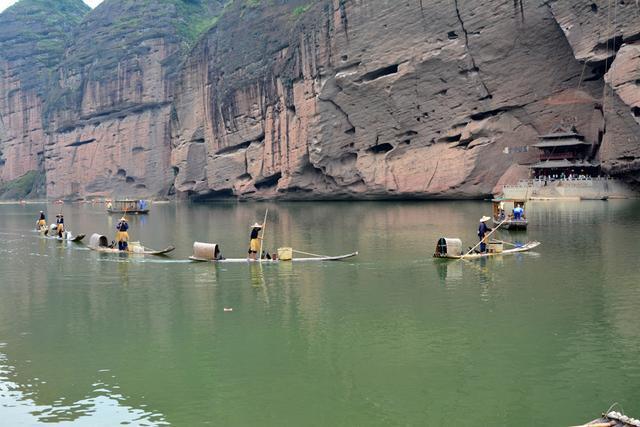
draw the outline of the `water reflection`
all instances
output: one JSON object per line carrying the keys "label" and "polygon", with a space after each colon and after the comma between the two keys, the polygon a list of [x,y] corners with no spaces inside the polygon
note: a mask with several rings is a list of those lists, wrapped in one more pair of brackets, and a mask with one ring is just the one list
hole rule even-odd
{"label": "water reflection", "polygon": [[[144,404],[137,408],[125,404],[127,398],[122,393],[119,386],[113,383],[113,378],[107,369],[96,373],[97,381],[90,385],[93,389],[80,400],[71,401],[63,396],[59,396],[49,403],[46,398],[41,398],[40,388],[48,383],[38,378],[22,379],[16,368],[10,365],[6,355],[0,351],[0,407],[4,421],[10,420],[11,425],[37,425],[55,423],[59,425],[89,426],[125,424],[148,425],[160,426],[169,424],[162,414],[148,410]],[[7,347],[5,343],[0,343],[0,350]]]}
{"label": "water reflection", "polygon": [[[534,202],[528,211],[532,224],[525,235],[504,233],[502,239],[542,240],[539,252],[472,261],[443,261],[430,258],[438,236],[460,237],[468,247],[476,242],[477,219],[491,208],[488,203],[374,203],[166,205],[154,209],[145,222],[132,218],[134,238],[154,248],[173,243],[179,248],[168,258],[130,258],[100,254],[32,236],[7,236],[0,261],[0,337],[10,345],[2,349],[2,417],[18,424],[67,420],[94,425],[120,422],[198,425],[206,421],[234,425],[308,424],[308,419],[321,419],[327,424],[424,424],[425,420],[464,424],[463,413],[492,425],[559,423],[547,413],[568,415],[559,421],[568,425],[617,399],[630,411],[638,401],[640,340],[635,319],[640,297],[639,266],[628,259],[636,251],[640,224],[637,214],[623,204],[566,205],[560,208]],[[261,219],[267,206],[270,210],[266,247],[290,246],[310,252],[335,254],[359,250],[362,255],[348,262],[320,264],[252,264],[222,265],[186,263],[194,240],[222,243],[226,257],[246,256],[248,225]],[[75,231],[113,233],[113,225],[100,207],[65,208]],[[34,212],[1,206],[0,230],[25,230],[33,225]],[[600,381],[608,391],[606,397],[593,386]]]}
{"label": "water reflection", "polygon": [[434,262],[439,277],[442,282],[449,285],[454,285],[458,283],[462,280],[463,276],[463,262],[456,260],[439,260],[435,259]]}

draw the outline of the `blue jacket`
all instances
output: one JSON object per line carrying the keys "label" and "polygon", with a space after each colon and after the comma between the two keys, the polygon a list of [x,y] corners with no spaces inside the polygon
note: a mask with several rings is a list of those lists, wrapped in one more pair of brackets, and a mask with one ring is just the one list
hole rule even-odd
{"label": "blue jacket", "polygon": [[492,230],[483,222],[484,223],[480,223],[478,231],[478,235],[481,239],[484,238],[487,233],[488,232]]}

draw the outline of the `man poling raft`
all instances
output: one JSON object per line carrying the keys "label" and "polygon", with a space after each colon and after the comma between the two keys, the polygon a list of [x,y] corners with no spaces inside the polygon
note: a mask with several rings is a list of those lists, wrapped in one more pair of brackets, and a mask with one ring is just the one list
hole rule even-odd
{"label": "man poling raft", "polygon": [[39,218],[36,223],[36,227],[38,231],[46,231],[47,229],[47,223],[45,213],[42,211],[40,211],[40,215]]}
{"label": "man poling raft", "polygon": [[117,231],[115,240],[116,240],[118,247],[119,251],[124,251],[128,250],[128,245],[129,237],[128,232],[129,226],[125,217],[122,217],[116,226]]}
{"label": "man poling raft", "polygon": [[63,238],[64,228],[64,219],[63,214],[59,213],[61,214],[56,215],[56,232],[59,238]]}
{"label": "man poling raft", "polygon": [[257,255],[261,248],[261,244],[262,236],[260,236],[260,232],[264,226],[256,222],[251,226],[252,230],[250,236],[250,241],[248,253],[249,259],[256,260]]}
{"label": "man poling raft", "polygon": [[488,227],[486,223],[492,218],[487,216],[483,216],[480,220],[478,231],[478,236],[480,240],[480,253],[484,253],[487,252],[487,234],[493,230]]}

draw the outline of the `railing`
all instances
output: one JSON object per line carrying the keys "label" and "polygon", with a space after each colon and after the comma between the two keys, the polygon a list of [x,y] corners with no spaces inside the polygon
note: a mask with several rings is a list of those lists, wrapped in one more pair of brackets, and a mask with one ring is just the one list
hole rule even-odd
{"label": "railing", "polygon": [[516,184],[510,185],[504,185],[504,188],[519,188],[542,187],[547,185],[550,183],[561,183],[568,186],[580,186],[592,184],[595,182],[608,182],[615,181],[615,179],[610,177],[601,177],[579,176],[577,177],[568,177],[558,178],[550,177],[521,180]]}
{"label": "railing", "polygon": [[540,156],[540,160],[542,161],[553,160],[575,160],[579,159],[579,156],[575,153],[551,153],[547,154],[541,154]]}

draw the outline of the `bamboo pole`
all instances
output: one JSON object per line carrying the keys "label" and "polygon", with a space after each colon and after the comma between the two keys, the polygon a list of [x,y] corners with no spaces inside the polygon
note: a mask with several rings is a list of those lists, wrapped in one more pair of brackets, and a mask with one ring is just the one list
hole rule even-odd
{"label": "bamboo pole", "polygon": [[293,249],[292,250],[292,251],[300,254],[312,256],[322,258],[330,258],[330,256],[311,253],[306,252]]}
{"label": "bamboo pole", "polygon": [[263,245],[265,233],[267,216],[268,214],[268,208],[267,208],[263,222],[262,227],[262,235],[260,241],[260,250],[258,255],[259,259],[259,262],[262,263],[262,259]]}
{"label": "bamboo pole", "polygon": [[494,240],[494,242],[500,243],[508,245],[515,247],[520,247],[523,245],[518,245],[513,243],[500,240]]}
{"label": "bamboo pole", "polygon": [[480,245],[485,238],[488,242],[488,237],[496,231],[502,224],[508,220],[508,218],[507,218],[501,222],[489,233],[465,254],[460,258],[462,258],[466,257],[468,255]]}

